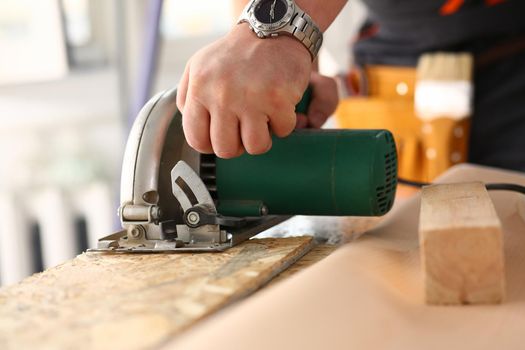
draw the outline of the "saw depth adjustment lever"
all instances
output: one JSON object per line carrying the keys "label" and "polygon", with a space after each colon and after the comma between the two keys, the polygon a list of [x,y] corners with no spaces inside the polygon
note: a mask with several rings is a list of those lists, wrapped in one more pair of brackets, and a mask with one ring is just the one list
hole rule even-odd
{"label": "saw depth adjustment lever", "polygon": [[244,218],[235,217],[223,216],[219,214],[210,214],[209,210],[205,206],[201,205],[198,205],[191,208],[186,211],[183,217],[184,222],[190,227],[195,228],[199,227],[203,225],[221,225],[227,227],[241,227],[246,224],[247,220]]}
{"label": "saw depth adjustment lever", "polygon": [[221,225],[227,227],[241,227],[246,224],[246,218],[223,216],[217,213],[217,209],[209,191],[207,187],[196,172],[187,164],[183,161],[179,161],[173,169],[171,174],[172,180],[172,188],[173,194],[180,204],[184,212],[183,218],[184,222],[188,227],[197,228],[206,225]]}

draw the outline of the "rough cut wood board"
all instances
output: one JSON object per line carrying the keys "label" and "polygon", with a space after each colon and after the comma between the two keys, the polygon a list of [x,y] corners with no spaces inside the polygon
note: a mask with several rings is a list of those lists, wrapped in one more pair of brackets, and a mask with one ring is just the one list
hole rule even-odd
{"label": "rough cut wood board", "polygon": [[311,250],[295,263],[272,280],[269,284],[269,286],[280,282],[316,263],[320,261],[325,258],[336,250],[338,246],[334,245],[323,244],[321,245],[314,246]]}
{"label": "rough cut wood board", "polygon": [[312,239],[308,237],[274,239],[269,238],[248,241],[223,253],[179,254],[112,254],[94,253],[82,254],[73,260],[26,279],[20,283],[0,290],[0,349],[134,349],[155,348],[195,322],[224,306],[258,289],[306,253],[312,245]]}

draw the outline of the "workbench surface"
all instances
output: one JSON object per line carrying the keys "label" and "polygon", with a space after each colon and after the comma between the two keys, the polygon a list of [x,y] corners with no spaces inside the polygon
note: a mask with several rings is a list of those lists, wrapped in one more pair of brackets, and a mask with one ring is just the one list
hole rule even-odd
{"label": "workbench surface", "polygon": [[[460,349],[464,350],[522,349],[525,330],[525,195],[502,191],[491,191],[490,195],[503,229],[506,298],[502,304],[451,305],[426,305],[418,234],[420,203],[419,195],[395,207],[378,225],[357,239],[342,246],[323,260],[271,288],[262,291],[221,313],[197,325],[168,345],[163,349],[208,349],[212,343],[215,349],[387,349]],[[449,170],[437,182],[450,183],[481,181],[485,183],[512,183],[525,185],[525,174],[471,166],[464,166]],[[235,330],[235,336],[223,337],[228,330]],[[467,245],[465,253],[481,245]]]}
{"label": "workbench surface", "polygon": [[[520,348],[525,330],[525,281],[523,277],[525,237],[519,229],[525,220],[525,201],[516,194],[494,193],[498,214],[503,220],[508,299],[500,306],[425,307],[422,295],[417,228],[419,205],[417,196],[398,205],[383,219],[355,218],[296,217],[262,234],[260,239],[251,240],[220,254],[211,253],[179,255],[146,254],[130,255],[84,254],[69,262],[28,278],[21,283],[0,290],[0,349],[184,349],[235,348],[265,349],[278,348],[376,348],[386,344],[395,349],[434,349],[453,348],[459,344],[465,349],[495,348],[498,343],[505,348]],[[501,177],[498,171],[482,171],[483,178],[461,171],[450,179],[525,183],[525,176],[513,174]],[[236,302],[264,286],[263,290]]]}

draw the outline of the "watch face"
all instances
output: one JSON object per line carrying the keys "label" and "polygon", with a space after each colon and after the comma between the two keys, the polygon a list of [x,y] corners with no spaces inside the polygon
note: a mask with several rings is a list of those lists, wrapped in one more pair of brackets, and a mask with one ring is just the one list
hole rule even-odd
{"label": "watch face", "polygon": [[256,19],[261,22],[265,24],[270,24],[275,23],[281,20],[286,15],[288,6],[285,0],[261,0],[256,6],[254,10],[254,14]]}

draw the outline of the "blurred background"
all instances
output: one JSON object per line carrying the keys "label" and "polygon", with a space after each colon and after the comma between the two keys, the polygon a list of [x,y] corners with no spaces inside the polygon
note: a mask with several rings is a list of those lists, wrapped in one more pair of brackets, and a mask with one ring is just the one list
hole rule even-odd
{"label": "blurred background", "polygon": [[[30,274],[60,263],[95,245],[97,239],[119,229],[117,214],[121,163],[128,131],[139,109],[154,92],[176,86],[188,58],[198,49],[227,32],[238,16],[229,0],[1,0],[0,5],[0,280],[2,284],[11,284]],[[350,39],[364,17],[363,7],[356,0],[350,2],[326,34],[325,44],[320,57],[320,70],[330,76],[348,70],[351,60],[348,47]]]}

